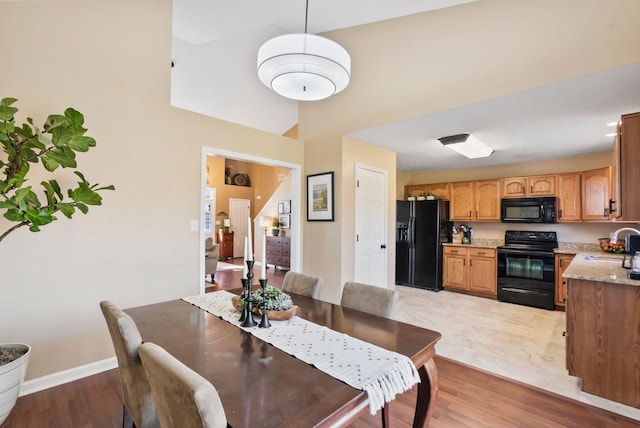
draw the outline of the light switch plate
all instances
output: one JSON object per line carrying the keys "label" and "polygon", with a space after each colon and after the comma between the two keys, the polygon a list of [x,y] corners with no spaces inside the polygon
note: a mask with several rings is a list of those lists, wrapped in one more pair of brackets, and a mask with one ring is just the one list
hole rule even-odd
{"label": "light switch plate", "polygon": [[197,232],[199,228],[199,224],[198,220],[192,219],[191,222],[191,231],[193,232]]}

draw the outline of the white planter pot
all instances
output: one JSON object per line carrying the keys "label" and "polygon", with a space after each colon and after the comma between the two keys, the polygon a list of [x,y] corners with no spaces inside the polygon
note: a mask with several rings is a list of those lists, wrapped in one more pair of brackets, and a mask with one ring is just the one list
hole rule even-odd
{"label": "white planter pot", "polygon": [[19,394],[20,388],[25,376],[31,349],[30,345],[14,343],[8,343],[4,344],[0,344],[0,351],[9,347],[21,349],[24,353],[18,358],[6,364],[0,365],[0,425],[5,421],[16,402]]}

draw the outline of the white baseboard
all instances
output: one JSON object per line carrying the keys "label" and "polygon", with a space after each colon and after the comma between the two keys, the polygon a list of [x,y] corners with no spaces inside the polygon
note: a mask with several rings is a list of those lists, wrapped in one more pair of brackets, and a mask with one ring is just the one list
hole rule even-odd
{"label": "white baseboard", "polygon": [[21,385],[19,396],[27,395],[36,392],[63,384],[108,370],[118,367],[117,360],[114,356],[111,358],[80,366],[69,369],[26,381]]}

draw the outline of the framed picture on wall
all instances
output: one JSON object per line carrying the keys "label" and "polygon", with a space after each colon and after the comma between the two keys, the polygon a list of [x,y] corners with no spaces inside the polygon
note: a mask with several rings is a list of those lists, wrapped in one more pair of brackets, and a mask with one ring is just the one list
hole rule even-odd
{"label": "framed picture on wall", "polygon": [[290,215],[286,214],[285,214],[277,216],[280,223],[280,228],[283,229],[289,229],[290,227]]}
{"label": "framed picture on wall", "polygon": [[285,213],[284,208],[284,203],[278,203],[278,214],[283,214]]}
{"label": "framed picture on wall", "polygon": [[284,214],[291,214],[291,200],[286,200],[283,202],[284,206]]}
{"label": "framed picture on wall", "polygon": [[307,221],[334,221],[334,204],[333,183],[334,171],[317,174],[307,176]]}

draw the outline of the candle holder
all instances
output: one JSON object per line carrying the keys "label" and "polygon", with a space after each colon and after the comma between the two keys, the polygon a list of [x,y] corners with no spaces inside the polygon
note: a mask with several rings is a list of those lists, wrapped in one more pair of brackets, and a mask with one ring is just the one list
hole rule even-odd
{"label": "candle holder", "polygon": [[247,300],[250,293],[248,285],[248,280],[245,278],[241,278],[241,281],[243,290],[240,297],[241,297],[241,301],[243,302],[242,307],[241,314],[238,321],[242,322],[246,319],[247,307],[245,303]]}
{"label": "candle holder", "polygon": [[253,274],[254,260],[247,260],[246,262],[248,270],[247,275],[246,282],[247,286],[246,289],[246,295],[244,301],[243,309],[243,313],[244,318],[241,325],[243,327],[253,327],[257,325],[257,324],[253,317],[252,310],[252,305],[253,303],[251,295],[252,293],[252,282]]}
{"label": "candle holder", "polygon": [[267,282],[267,278],[263,279],[258,279],[262,289],[262,317],[259,326],[261,328],[269,328],[271,325],[268,317],[267,304],[267,294],[266,290]]}

